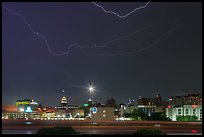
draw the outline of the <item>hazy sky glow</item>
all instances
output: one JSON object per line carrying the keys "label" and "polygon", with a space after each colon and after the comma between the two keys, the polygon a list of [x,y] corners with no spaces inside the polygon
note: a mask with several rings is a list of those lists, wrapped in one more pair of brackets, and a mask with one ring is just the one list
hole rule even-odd
{"label": "hazy sky glow", "polygon": [[[139,96],[153,97],[159,92],[165,99],[169,96],[191,93],[201,93],[202,89],[202,3],[196,2],[185,3],[153,2],[148,4],[143,2],[113,3],[96,3],[102,6],[107,10],[112,11],[120,15],[126,15],[138,7],[146,6],[129,14],[126,18],[121,18],[115,14],[107,13],[95,4],[90,2],[66,3],[37,3],[13,2],[11,3],[3,3],[8,9],[2,6],[2,70],[3,77],[2,100],[2,104],[14,104],[17,99],[32,98],[38,102],[48,106],[59,106],[63,89],[68,98],[68,103],[79,105],[86,102],[90,96],[87,89],[89,82],[94,83],[95,88],[94,99],[98,102],[104,103],[109,98],[114,97],[117,103],[126,103],[128,99],[133,99],[137,100]],[[9,9],[18,14],[13,14],[7,10]],[[22,14],[26,21],[20,16]]]}

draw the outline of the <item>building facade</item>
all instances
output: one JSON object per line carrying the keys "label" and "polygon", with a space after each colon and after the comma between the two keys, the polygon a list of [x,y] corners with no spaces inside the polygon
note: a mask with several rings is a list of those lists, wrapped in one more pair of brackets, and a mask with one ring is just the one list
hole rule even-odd
{"label": "building facade", "polygon": [[92,114],[93,114],[92,119],[94,121],[99,121],[106,120],[104,121],[110,120],[114,120],[114,114],[115,108],[111,107],[94,107],[90,109],[92,109],[94,108],[95,109]]}
{"label": "building facade", "polygon": [[194,115],[198,117],[198,121],[202,121],[202,105],[190,105],[176,106],[172,105],[174,106],[168,106],[168,108],[166,108],[166,113],[167,117],[168,117],[173,121],[177,121],[177,117],[180,116],[192,116]]}
{"label": "building facade", "polygon": [[25,100],[18,100],[16,101],[17,111],[22,112],[30,112],[37,111],[38,107],[38,103],[36,102],[34,101],[36,100],[27,99],[23,99]]}
{"label": "building facade", "polygon": [[155,112],[156,106],[154,105],[138,105],[137,108],[142,110],[146,115],[151,116],[151,114]]}
{"label": "building facade", "polygon": [[202,105],[202,95],[200,94],[187,94],[189,95],[179,96],[174,96],[169,98],[169,105],[181,106],[184,105]]}
{"label": "building facade", "polygon": [[67,107],[68,106],[68,102],[67,98],[64,93],[64,90],[62,91],[63,95],[61,99],[61,106],[63,107]]}
{"label": "building facade", "polygon": [[154,100],[150,98],[142,97],[140,96],[137,102],[138,102],[138,105],[154,105]]}

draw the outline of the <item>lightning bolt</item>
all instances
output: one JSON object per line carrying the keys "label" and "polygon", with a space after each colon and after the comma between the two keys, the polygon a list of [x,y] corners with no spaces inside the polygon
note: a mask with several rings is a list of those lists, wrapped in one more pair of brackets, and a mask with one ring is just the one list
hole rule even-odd
{"label": "lightning bolt", "polygon": [[[30,24],[24,16],[11,10],[8,8],[3,4],[2,3],[3,8],[4,8],[8,11],[14,15],[21,17],[24,21],[30,30],[34,35],[36,35],[42,39],[43,39],[46,44],[46,45],[48,49],[51,54],[57,56],[61,56],[69,53],[69,50],[66,52],[58,54],[54,53],[51,49],[46,38],[44,37],[45,36],[39,33],[34,31],[34,30]],[[71,47],[74,45],[72,44],[70,47]]]}
{"label": "lightning bolt", "polygon": [[169,30],[164,33],[156,40],[148,46],[145,47],[138,50],[128,52],[124,52],[111,54],[99,54],[89,53],[87,54],[85,51],[84,54],[89,55],[102,56],[111,57],[112,56],[116,56],[129,55],[138,53],[148,49],[154,46],[162,40],[160,39],[164,39],[163,38],[171,33],[177,29],[178,28],[174,28],[170,30]]}
{"label": "lightning bolt", "polygon": [[[104,56],[116,56],[121,55],[134,54],[138,52],[140,52],[149,48],[153,46],[155,44],[151,44],[150,46],[134,51],[130,52],[117,53],[113,54],[93,54],[85,52],[83,49],[88,49],[101,48],[105,48],[109,46],[112,43],[119,40],[127,38],[134,35],[143,30],[153,26],[154,25],[151,25],[147,27],[142,28],[136,31],[126,35],[121,36],[112,40],[105,42],[105,44],[101,45],[95,45],[87,47],[84,47],[79,44],[76,42],[69,45],[67,51],[62,53],[57,53],[53,52],[48,43],[48,41],[43,35],[38,32],[34,31],[34,30],[30,24],[25,17],[21,14],[15,12],[10,9],[3,4],[2,3],[3,8],[4,8],[11,13],[16,16],[18,16],[23,19],[26,24],[32,33],[37,36],[41,38],[45,43],[46,47],[47,47],[49,52],[53,55],[57,56],[61,56],[69,54],[71,50],[71,48],[77,46],[81,51],[82,52],[86,55]],[[95,6],[100,7],[103,11],[107,13],[111,13],[119,17],[120,18],[124,18],[128,16],[138,10],[146,7],[149,3],[149,2],[147,3],[143,6],[136,8],[132,11],[128,13],[127,14],[122,16],[112,11],[108,11],[103,8],[103,7],[99,5],[94,2],[92,2]],[[157,43],[158,39],[156,42]],[[160,38],[159,39],[160,41]]]}
{"label": "lightning bolt", "polygon": [[92,2],[94,5],[102,9],[105,13],[112,14],[113,14],[122,19],[129,16],[130,15],[136,11],[147,7],[147,5],[151,2],[147,2],[144,6],[139,6],[141,7],[136,8],[130,12],[124,15],[120,15],[117,13],[113,11],[107,10],[102,6],[96,3],[97,2]]}

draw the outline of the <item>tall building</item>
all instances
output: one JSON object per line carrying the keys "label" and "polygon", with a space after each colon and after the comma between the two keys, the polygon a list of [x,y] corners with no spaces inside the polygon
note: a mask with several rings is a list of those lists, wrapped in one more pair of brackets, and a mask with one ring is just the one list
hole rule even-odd
{"label": "tall building", "polygon": [[186,96],[184,96],[184,102],[185,100],[184,104],[187,105],[202,105],[202,95],[200,94],[189,94]]}
{"label": "tall building", "polygon": [[179,96],[174,96],[169,98],[169,104],[167,108],[166,109],[166,113],[167,117],[168,117],[173,120],[171,121],[176,121],[178,116],[193,116],[193,115],[197,116],[199,121],[202,121],[202,95],[200,94],[187,94],[189,95]]}
{"label": "tall building", "polygon": [[178,106],[187,105],[202,105],[202,95],[200,94],[187,94],[189,95],[181,96],[173,96],[169,98],[169,105],[174,105]]}
{"label": "tall building", "polygon": [[153,99],[139,96],[138,103],[138,105],[154,105]]}
{"label": "tall building", "polygon": [[161,98],[160,94],[157,94],[154,100],[154,103],[157,107],[162,105],[162,96]]}
{"label": "tall building", "polygon": [[138,107],[140,107],[140,109],[144,111],[144,112],[150,116],[152,114],[150,113],[157,112],[164,112],[168,102],[163,101],[161,95],[159,94],[157,94],[155,98],[151,98],[143,97],[139,96],[138,103]]}
{"label": "tall building", "polygon": [[67,98],[64,93],[64,89],[63,92],[62,90],[63,96],[61,100],[61,106],[63,107],[67,107],[68,105]]}
{"label": "tall building", "polygon": [[168,117],[173,121],[177,121],[177,117],[180,116],[193,116],[193,115],[197,117],[198,119],[198,121],[202,121],[202,105],[190,105],[176,106],[172,105],[174,106],[168,106],[168,108],[166,108],[166,113],[167,117]]}

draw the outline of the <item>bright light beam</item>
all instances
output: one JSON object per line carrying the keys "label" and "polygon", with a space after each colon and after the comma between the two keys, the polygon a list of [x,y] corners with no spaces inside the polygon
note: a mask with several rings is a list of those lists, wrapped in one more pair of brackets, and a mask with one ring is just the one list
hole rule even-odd
{"label": "bright light beam", "polygon": [[147,7],[147,5],[151,2],[147,2],[144,6],[139,6],[141,7],[136,8],[130,12],[124,15],[119,15],[119,14],[115,12],[110,10],[106,10],[103,6],[100,5],[95,2],[92,2],[94,5],[102,9],[105,13],[112,14],[113,14],[122,19],[129,16],[130,15],[136,11]]}

